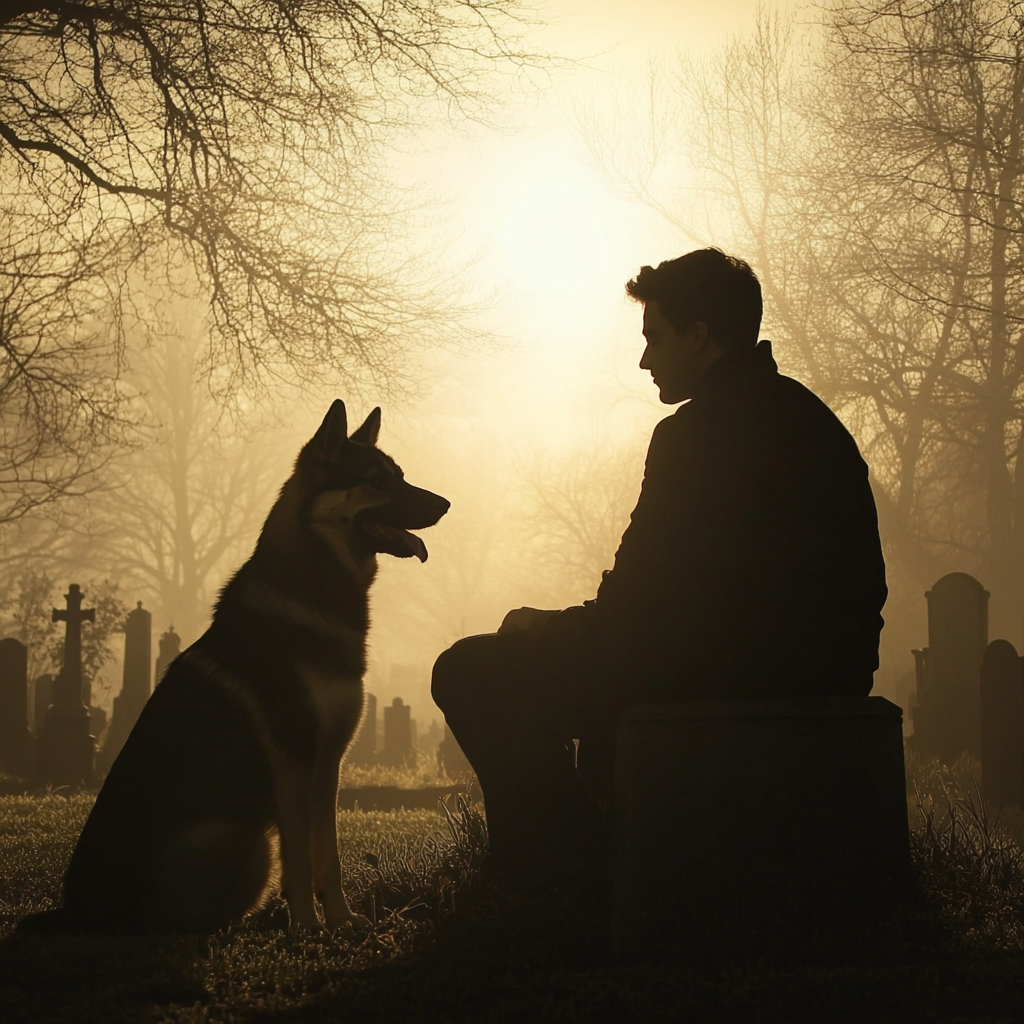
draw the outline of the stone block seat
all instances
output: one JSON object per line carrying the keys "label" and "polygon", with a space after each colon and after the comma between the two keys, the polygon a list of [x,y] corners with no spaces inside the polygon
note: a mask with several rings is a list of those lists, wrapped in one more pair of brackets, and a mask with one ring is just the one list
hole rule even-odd
{"label": "stone block seat", "polygon": [[897,903],[910,889],[910,865],[901,708],[881,697],[784,699],[752,702],[668,704],[633,707],[621,717],[617,739],[614,820],[613,945],[619,958],[657,958],[670,952],[706,956],[758,955],[781,945],[813,945],[814,937],[875,916]]}

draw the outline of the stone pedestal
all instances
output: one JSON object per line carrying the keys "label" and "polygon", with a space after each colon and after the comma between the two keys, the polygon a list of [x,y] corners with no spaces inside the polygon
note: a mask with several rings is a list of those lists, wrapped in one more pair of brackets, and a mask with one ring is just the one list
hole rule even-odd
{"label": "stone pedestal", "polygon": [[905,894],[910,878],[909,842],[900,708],[881,697],[792,699],[775,701],[654,705],[630,709],[619,723],[615,785],[613,933],[615,953],[621,958],[653,959],[680,954],[697,958],[747,956],[789,945],[806,945],[816,934],[831,933],[895,903]]}
{"label": "stone pedestal", "polygon": [[95,737],[91,734],[88,710],[83,706],[80,713],[73,711],[62,713],[52,707],[37,738],[36,755],[36,768],[33,780],[35,786],[50,785],[54,786],[87,787],[93,785],[95,778]]}

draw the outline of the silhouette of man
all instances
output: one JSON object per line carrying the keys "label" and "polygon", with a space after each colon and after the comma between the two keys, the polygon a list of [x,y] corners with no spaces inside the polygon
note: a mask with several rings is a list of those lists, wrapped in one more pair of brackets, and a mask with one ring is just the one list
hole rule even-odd
{"label": "silhouette of man", "polygon": [[433,696],[477,773],[485,798],[494,874],[512,883],[587,877],[588,868],[600,872],[605,845],[602,806],[610,791],[612,741],[617,717],[628,706],[661,701],[869,694],[878,664],[878,644],[887,587],[868,470],[852,437],[826,405],[803,385],[778,373],[769,341],[757,342],[763,306],[759,282],[746,262],[708,248],[641,270],[626,292],[644,305],[642,369],[650,371],[664,404],[686,403],[656,426],[647,457],[642,491],[614,560],[593,601],[558,612],[523,608],[508,612],[497,633],[463,639],[439,656],[433,671]]}

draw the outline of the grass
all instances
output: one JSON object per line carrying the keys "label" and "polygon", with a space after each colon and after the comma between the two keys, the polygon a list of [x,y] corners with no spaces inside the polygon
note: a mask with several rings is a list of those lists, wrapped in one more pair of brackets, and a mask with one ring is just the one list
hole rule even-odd
{"label": "grass", "polygon": [[480,809],[462,804],[456,812],[339,813],[349,896],[376,923],[367,934],[292,935],[283,930],[284,908],[275,898],[239,926],[208,937],[96,938],[10,937],[15,921],[57,899],[61,874],[92,800],[90,794],[0,797],[0,1021],[319,1022],[559,1021],[972,1022],[1019,1021],[1024,1014],[1024,866],[1013,815],[980,804],[968,763],[947,771],[934,763],[912,767],[913,847],[918,893],[914,902],[879,928],[855,955],[836,960],[824,954],[797,964],[770,960],[700,969],[685,963],[623,968],[607,962],[604,905],[538,893],[512,896],[493,889],[479,875],[487,841]]}

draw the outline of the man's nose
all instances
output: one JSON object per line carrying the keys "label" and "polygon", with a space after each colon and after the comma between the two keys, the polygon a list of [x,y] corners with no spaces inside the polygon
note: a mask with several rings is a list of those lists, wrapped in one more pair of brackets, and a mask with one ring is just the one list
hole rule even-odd
{"label": "man's nose", "polygon": [[645,348],[639,363],[639,368],[644,369],[650,369],[648,361],[648,357],[650,350],[650,345],[648,344]]}

